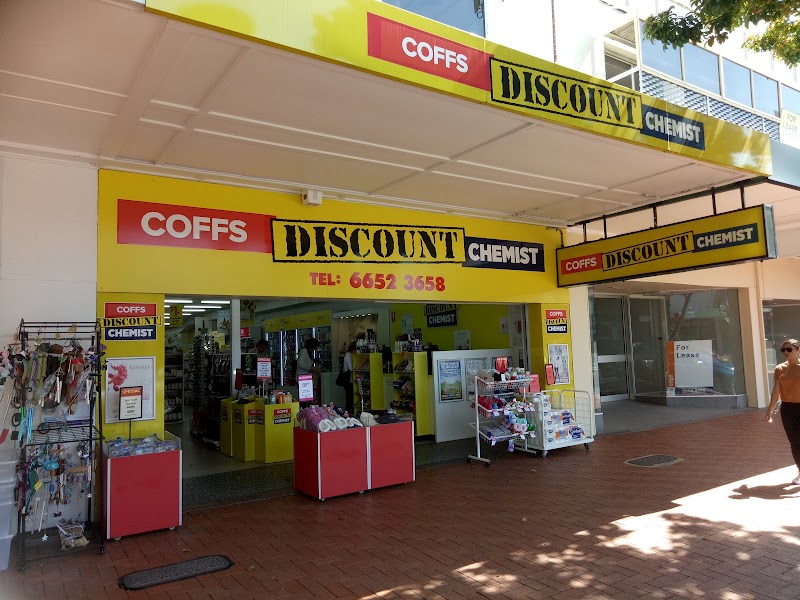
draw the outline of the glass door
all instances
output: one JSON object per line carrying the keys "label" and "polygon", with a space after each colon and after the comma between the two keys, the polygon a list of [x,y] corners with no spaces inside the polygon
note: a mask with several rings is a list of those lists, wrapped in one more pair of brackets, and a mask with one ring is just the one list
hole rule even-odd
{"label": "glass door", "polygon": [[594,300],[595,338],[598,368],[600,395],[601,402],[625,399],[630,398],[628,379],[628,362],[626,345],[624,301],[622,297],[600,297],[596,296]]}
{"label": "glass door", "polygon": [[635,395],[642,394],[663,393],[665,389],[665,350],[666,334],[665,330],[666,316],[666,303],[664,297],[630,297],[629,301],[632,366]]}

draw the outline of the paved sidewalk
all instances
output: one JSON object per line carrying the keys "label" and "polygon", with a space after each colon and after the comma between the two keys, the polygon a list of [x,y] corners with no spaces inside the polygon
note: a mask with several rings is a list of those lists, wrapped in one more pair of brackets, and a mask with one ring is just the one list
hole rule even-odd
{"label": "paved sidewalk", "polygon": [[[649,598],[800,599],[800,487],[789,484],[795,473],[780,424],[764,424],[762,410],[722,418],[597,439],[588,452],[580,446],[550,453],[546,459],[517,453],[495,461],[489,468],[466,463],[419,471],[416,483],[322,502],[296,495],[186,513],[184,526],[176,531],[137,536],[108,544],[106,555],[82,554],[32,564],[22,573],[14,569],[0,574],[0,598],[103,599],[127,598],[161,600],[224,598],[248,599],[429,598],[452,600],[567,598],[606,599]],[[128,572],[208,554],[226,554],[237,564],[227,571],[128,594],[116,586],[117,577]],[[624,460],[654,453],[676,455],[684,460],[661,468],[639,468],[623,464]]]}

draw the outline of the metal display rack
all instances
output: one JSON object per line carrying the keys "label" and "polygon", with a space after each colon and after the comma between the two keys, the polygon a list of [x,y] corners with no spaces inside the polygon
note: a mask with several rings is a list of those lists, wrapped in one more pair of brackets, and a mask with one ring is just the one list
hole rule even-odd
{"label": "metal display rack", "polygon": [[544,393],[539,401],[533,401],[533,412],[529,414],[539,434],[533,439],[525,440],[523,444],[515,442],[524,451],[541,451],[545,457],[549,450],[583,444],[588,451],[590,443],[594,441],[591,435],[591,427],[594,416],[592,398],[588,392],[577,390],[563,390],[553,389]]}
{"label": "metal display rack", "polygon": [[[481,461],[488,467],[492,461],[481,454],[481,439],[493,446],[497,443],[506,441],[523,451],[535,454],[536,450],[526,447],[528,440],[535,438],[538,433],[536,429],[530,427],[531,422],[527,415],[534,412],[533,394],[525,391],[532,385],[532,378],[521,378],[505,381],[486,380],[476,376],[474,405],[475,409],[475,422],[470,424],[475,430],[476,454],[468,456],[468,461]],[[500,424],[507,421],[511,416],[527,424],[522,431],[515,431]],[[522,443],[519,447],[516,442]]]}
{"label": "metal display rack", "polygon": [[[101,530],[103,503],[95,498],[94,491],[101,489],[103,472],[99,454],[103,420],[101,362],[102,354],[100,322],[27,322],[22,320],[18,332],[21,359],[30,374],[12,401],[25,416],[13,436],[19,448],[17,495],[19,508],[17,542],[20,570],[30,561],[62,556],[67,552],[98,548],[104,553],[104,537]],[[43,419],[42,414],[48,414],[48,402],[58,404],[65,402],[88,402],[88,418],[71,422],[67,416],[60,420],[52,420],[55,411],[49,411],[49,419]],[[67,504],[86,502],[76,518],[68,520],[61,516]],[[80,381],[79,373],[86,373],[80,386],[69,387],[70,383]],[[56,343],[62,348],[51,352]]]}
{"label": "metal display rack", "polygon": [[178,423],[182,421],[183,417],[183,395],[184,377],[183,352],[167,352],[165,355],[165,374],[164,379],[165,393],[165,413],[164,417],[165,423]]}
{"label": "metal display rack", "polygon": [[[475,423],[471,425],[476,429],[476,454],[468,457],[469,461],[475,460],[483,462],[488,466],[492,462],[481,454],[481,439],[494,446],[497,442],[506,441],[516,450],[535,454],[541,451],[543,458],[550,450],[582,444],[588,451],[589,443],[594,441],[591,435],[594,412],[590,394],[586,391],[553,389],[535,393],[528,391],[533,380],[529,378],[500,381],[487,380],[475,377],[476,396],[474,400],[475,414]],[[518,431],[507,428],[507,422],[515,418],[519,422]]]}

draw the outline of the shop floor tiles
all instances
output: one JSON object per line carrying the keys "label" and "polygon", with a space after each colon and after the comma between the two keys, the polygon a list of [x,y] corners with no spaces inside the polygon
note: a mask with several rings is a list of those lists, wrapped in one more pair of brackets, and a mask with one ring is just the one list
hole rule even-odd
{"label": "shop floor tiles", "polygon": [[[746,411],[727,417],[598,438],[587,452],[582,446],[553,451],[545,458],[516,453],[498,458],[489,468],[463,462],[420,471],[414,483],[319,502],[298,494],[185,513],[183,527],[109,542],[105,556],[86,553],[29,564],[24,573],[13,569],[0,574],[0,598],[129,598],[146,600],[241,599],[407,599],[468,600],[681,598],[794,600],[800,596],[800,487],[789,483],[796,474],[781,425],[764,423],[762,411]],[[228,571],[128,593],[117,587],[117,578],[125,573],[212,554],[228,555],[236,564]],[[628,466],[623,461],[651,454],[679,455],[683,461],[652,470]]]}

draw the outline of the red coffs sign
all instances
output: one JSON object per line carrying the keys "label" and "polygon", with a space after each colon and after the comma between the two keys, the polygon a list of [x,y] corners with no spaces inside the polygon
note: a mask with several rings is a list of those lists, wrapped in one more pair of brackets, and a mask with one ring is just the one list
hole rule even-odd
{"label": "red coffs sign", "polygon": [[587,255],[585,256],[562,260],[560,264],[560,270],[562,274],[566,274],[598,269],[602,269],[602,253],[597,253],[595,254]]}
{"label": "red coffs sign", "polygon": [[160,315],[157,311],[157,304],[153,303],[105,303],[104,308],[104,314],[105,318],[141,316],[141,317],[150,316],[154,317]]}
{"label": "red coffs sign", "polygon": [[373,57],[464,84],[483,90],[489,91],[491,87],[489,64],[491,55],[487,53],[368,12],[367,16],[368,34],[368,54]]}
{"label": "red coffs sign", "polygon": [[567,311],[564,309],[559,309],[555,310],[545,310],[545,319],[551,320],[556,319],[567,319]]}
{"label": "red coffs sign", "polygon": [[142,202],[118,199],[118,218],[117,243],[122,244],[144,245],[272,253],[271,220],[275,217],[268,215],[184,206]]}

